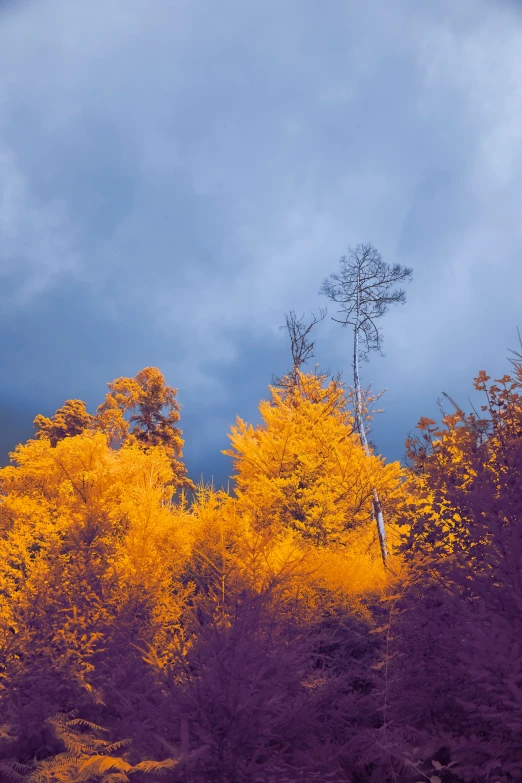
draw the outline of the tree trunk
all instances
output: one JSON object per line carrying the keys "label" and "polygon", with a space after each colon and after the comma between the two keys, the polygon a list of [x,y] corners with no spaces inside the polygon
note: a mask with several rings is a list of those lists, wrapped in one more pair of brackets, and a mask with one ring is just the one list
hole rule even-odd
{"label": "tree trunk", "polygon": [[[358,328],[356,324],[354,328],[354,352],[353,356],[354,384],[356,399],[356,427],[360,435],[362,444],[365,452],[368,458],[371,454],[364,425],[362,399],[359,374],[359,348],[358,344],[359,340]],[[377,490],[373,488],[372,514],[377,526],[381,554],[384,567],[387,568],[388,548],[387,550],[386,534],[382,509]]]}

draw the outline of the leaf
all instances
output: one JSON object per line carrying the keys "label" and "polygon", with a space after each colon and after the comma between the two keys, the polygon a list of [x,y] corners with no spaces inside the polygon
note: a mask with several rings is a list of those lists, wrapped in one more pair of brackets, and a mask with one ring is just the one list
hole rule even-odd
{"label": "leaf", "polygon": [[442,764],[437,760],[432,760],[431,762],[433,767],[437,770],[441,770],[442,768]]}
{"label": "leaf", "polygon": [[144,761],[134,766],[133,771],[141,771],[145,773],[151,773],[153,774],[172,769],[177,766],[179,762],[174,759],[167,759],[163,761]]}
{"label": "leaf", "polygon": [[103,746],[103,752],[107,754],[111,754],[120,749],[127,747],[131,745],[133,741],[131,738],[121,740],[117,741],[109,745]]}
{"label": "leaf", "polygon": [[104,732],[108,733],[108,729],[86,720],[81,718],[75,718],[67,722],[67,727],[77,727],[86,728],[90,729],[94,731]]}
{"label": "leaf", "polygon": [[435,775],[430,777],[430,783],[442,783],[441,778]]}
{"label": "leaf", "polygon": [[85,775],[85,773],[89,773],[91,775],[101,775],[112,771],[116,772],[125,773],[132,770],[132,765],[128,764],[124,759],[100,755],[91,757],[81,764],[79,771],[80,775]]}
{"label": "leaf", "polygon": [[[21,781],[24,779],[24,775],[15,768],[15,763],[9,762],[0,761],[0,772],[5,776],[5,780]],[[29,766],[27,769],[30,770]]]}

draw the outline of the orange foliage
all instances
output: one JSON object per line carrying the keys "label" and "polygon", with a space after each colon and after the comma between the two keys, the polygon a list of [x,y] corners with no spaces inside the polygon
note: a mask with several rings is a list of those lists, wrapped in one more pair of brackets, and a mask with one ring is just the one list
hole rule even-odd
{"label": "orange foliage", "polygon": [[[97,413],[97,426],[109,435],[110,442],[132,441],[145,448],[161,445],[171,459],[174,475],[174,484],[194,488],[193,484],[186,476],[186,471],[181,461],[183,442],[180,430],[176,425],[180,418],[180,406],[176,398],[177,390],[167,385],[163,375],[157,368],[147,367],[140,371],[135,378],[121,377],[108,384],[110,390],[103,404],[99,406]],[[131,414],[128,421],[124,418],[129,411]]]}
{"label": "orange foliage", "polygon": [[238,419],[229,436],[233,447],[223,453],[232,457],[236,471],[236,492],[241,512],[247,514],[254,528],[259,529],[272,526],[283,529],[293,529],[317,545],[345,541],[347,533],[367,526],[371,519],[372,490],[376,487],[385,505],[397,492],[401,475],[398,463],[387,464],[377,456],[367,457],[353,428],[353,419],[348,409],[344,389],[336,379],[326,383],[325,376],[298,372],[299,383],[287,389],[270,388],[272,400],[261,402],[260,408],[263,424],[255,428]]}
{"label": "orange foliage", "polygon": [[36,438],[48,437],[53,447],[60,440],[66,437],[74,436],[94,427],[95,419],[88,413],[84,402],[80,400],[67,400],[62,407],[58,409],[50,419],[40,414],[35,418],[33,423],[37,428]]}
{"label": "orange foliage", "polygon": [[[33,651],[51,657],[54,666],[63,666],[86,688],[97,649],[106,645],[107,635],[127,601],[145,600],[149,605],[161,593],[170,591],[172,582],[188,555],[187,540],[180,527],[180,515],[172,514],[169,506],[173,473],[169,458],[160,447],[151,447],[146,453],[135,444],[129,444],[117,452],[110,449],[103,433],[87,433],[59,441],[54,449],[48,440],[35,440],[17,448],[13,456],[16,464],[0,471],[3,500],[0,506],[0,559],[3,565],[0,575],[0,637],[10,650],[6,661],[16,660],[15,648],[33,638]],[[140,636],[146,629],[127,630]]]}

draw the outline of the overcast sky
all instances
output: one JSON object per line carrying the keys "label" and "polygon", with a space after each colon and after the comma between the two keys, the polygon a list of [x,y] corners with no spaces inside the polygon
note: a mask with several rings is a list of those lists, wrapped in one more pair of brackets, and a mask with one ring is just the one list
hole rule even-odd
{"label": "overcast sky", "polygon": [[[436,401],[444,389],[465,406],[474,376],[482,367],[497,376],[508,369],[507,348],[516,348],[516,325],[522,326],[522,6],[503,0],[195,0],[0,0],[0,449],[2,462],[17,442],[31,435],[34,415],[52,413],[68,398],[84,398],[92,412],[102,400],[109,380],[155,364],[178,389],[190,476],[226,481],[230,461],[220,454],[236,414],[257,423],[257,407],[273,375],[286,371],[290,358],[288,339],[278,328],[291,308],[302,314],[327,303],[317,290],[351,244],[372,242],[387,262],[405,264],[415,269],[406,304],[383,319],[386,358],[375,356],[362,367],[363,381],[387,390],[372,439],[390,460],[403,457],[405,437],[422,415],[437,415]],[[322,368],[350,373],[349,333],[326,320],[317,330],[316,359]]]}

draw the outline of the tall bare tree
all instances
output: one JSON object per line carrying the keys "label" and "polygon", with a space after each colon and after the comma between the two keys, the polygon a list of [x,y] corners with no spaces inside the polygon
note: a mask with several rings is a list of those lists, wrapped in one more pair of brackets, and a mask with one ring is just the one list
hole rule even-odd
{"label": "tall bare tree", "polygon": [[[344,326],[351,326],[353,330],[353,361],[356,428],[360,435],[362,444],[368,456],[371,452],[367,437],[364,420],[364,408],[360,383],[359,362],[367,359],[370,352],[377,351],[382,355],[382,332],[376,321],[386,313],[390,305],[403,304],[406,299],[405,290],[395,287],[398,283],[411,279],[412,269],[396,264],[392,266],[385,263],[380,254],[371,244],[359,244],[340,259],[340,271],[330,275],[323,283],[319,293],[326,295],[332,301],[340,305],[338,312],[339,318],[331,318]],[[388,553],[383,513],[378,493],[374,487],[373,492],[373,516],[376,521],[383,563],[386,568]]]}

